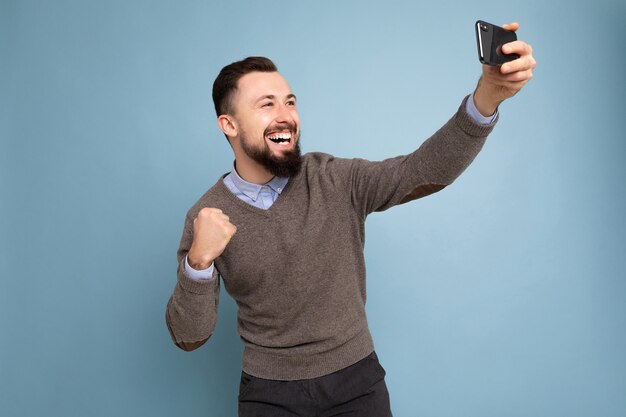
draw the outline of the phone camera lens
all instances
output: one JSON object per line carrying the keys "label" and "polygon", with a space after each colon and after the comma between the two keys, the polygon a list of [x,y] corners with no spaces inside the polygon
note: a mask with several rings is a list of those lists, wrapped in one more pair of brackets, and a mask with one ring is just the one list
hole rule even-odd
{"label": "phone camera lens", "polygon": [[489,31],[488,30],[488,27],[486,25],[482,24],[481,26],[481,30],[485,32]]}

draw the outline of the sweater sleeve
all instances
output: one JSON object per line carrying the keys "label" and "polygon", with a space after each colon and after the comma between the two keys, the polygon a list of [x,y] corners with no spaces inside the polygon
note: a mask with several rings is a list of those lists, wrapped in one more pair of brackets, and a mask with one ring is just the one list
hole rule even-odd
{"label": "sweater sleeve", "polygon": [[383,211],[393,206],[420,198],[441,190],[451,183],[469,166],[481,149],[488,135],[496,124],[497,119],[487,125],[480,125],[468,115],[466,108],[467,97],[466,96],[455,115],[415,151],[410,154],[393,158],[378,162],[372,162],[361,159],[353,159],[350,164],[348,186],[353,205],[362,218],[375,211]]}
{"label": "sweater sleeve", "polygon": [[220,283],[219,274],[217,268],[213,268],[213,275],[211,279],[195,280],[187,275],[185,271],[185,260],[193,239],[193,217],[188,213],[177,255],[178,260],[177,283],[166,307],[166,323],[172,339],[177,346],[186,351],[191,351],[201,346],[207,341],[214,331],[217,319],[217,310],[219,299]]}

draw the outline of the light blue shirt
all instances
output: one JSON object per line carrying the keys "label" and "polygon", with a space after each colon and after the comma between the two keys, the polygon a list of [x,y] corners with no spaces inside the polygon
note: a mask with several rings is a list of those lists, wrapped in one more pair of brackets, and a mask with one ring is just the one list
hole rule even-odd
{"label": "light blue shirt", "polygon": [[241,178],[234,168],[223,180],[227,188],[237,197],[243,201],[258,208],[267,209],[271,206],[282,192],[290,178],[274,177],[268,183],[260,185],[248,182]]}
{"label": "light blue shirt", "polygon": [[[239,176],[234,168],[223,180],[227,188],[237,197],[243,201],[258,208],[268,210],[284,189],[288,182],[289,178],[275,177],[266,184],[256,184],[247,182]],[[481,114],[477,109],[474,102],[472,94],[467,101],[466,105],[466,109],[470,117],[478,124],[490,124],[495,120],[498,114],[497,110],[492,116],[486,117]],[[214,271],[214,266],[213,262],[206,270],[195,270],[189,264],[186,256],[185,261],[185,271],[188,276],[193,279],[211,279]]]}

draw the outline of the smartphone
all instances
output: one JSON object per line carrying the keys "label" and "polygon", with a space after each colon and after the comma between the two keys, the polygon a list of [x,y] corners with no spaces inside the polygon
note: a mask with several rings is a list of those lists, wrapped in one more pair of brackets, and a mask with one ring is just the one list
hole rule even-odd
{"label": "smartphone", "polygon": [[501,49],[504,44],[517,40],[515,32],[507,30],[499,26],[494,25],[478,19],[475,27],[479,59],[481,63],[492,66],[499,66],[506,62],[519,58],[518,54],[503,54]]}

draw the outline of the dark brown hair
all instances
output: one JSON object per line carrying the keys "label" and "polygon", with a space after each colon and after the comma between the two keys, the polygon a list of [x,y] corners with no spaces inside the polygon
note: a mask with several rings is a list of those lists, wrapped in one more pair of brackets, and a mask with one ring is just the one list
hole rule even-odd
{"label": "dark brown hair", "polygon": [[232,97],[237,89],[237,84],[240,78],[245,75],[252,72],[276,72],[277,68],[273,62],[269,59],[264,57],[248,57],[243,60],[231,63],[222,69],[215,80],[213,86],[212,95],[217,116],[224,114],[228,114],[232,112]]}

